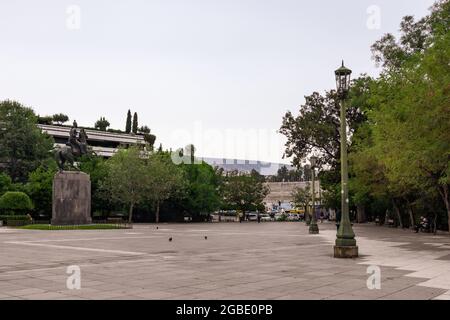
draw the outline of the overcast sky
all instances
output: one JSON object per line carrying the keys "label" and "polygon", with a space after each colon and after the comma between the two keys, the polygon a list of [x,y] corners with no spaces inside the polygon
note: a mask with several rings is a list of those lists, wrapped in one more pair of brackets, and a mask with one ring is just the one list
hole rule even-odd
{"label": "overcast sky", "polygon": [[165,148],[178,148],[192,142],[197,146],[197,155],[282,162],[283,138],[276,133],[286,110],[296,111],[304,101],[304,95],[334,87],[334,72],[343,58],[356,76],[360,73],[377,74],[370,52],[370,45],[387,32],[397,33],[401,18],[406,15],[421,17],[426,14],[433,0],[212,0],[102,0],[42,0],[38,1],[0,0],[0,100],[13,99],[33,108],[38,114],[47,115],[62,112],[82,125],[93,126],[98,117],[105,116],[114,128],[124,129],[127,110],[138,112],[140,124],[148,125]]}

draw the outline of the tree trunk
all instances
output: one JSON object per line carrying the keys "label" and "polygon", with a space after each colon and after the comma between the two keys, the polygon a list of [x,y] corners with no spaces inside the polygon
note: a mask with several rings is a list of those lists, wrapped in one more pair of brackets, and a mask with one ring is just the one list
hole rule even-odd
{"label": "tree trunk", "polygon": [[409,201],[407,201],[408,213],[409,213],[410,223],[410,228],[414,228],[415,224],[414,214],[413,213],[412,206]]}
{"label": "tree trunk", "polygon": [[309,209],[309,205],[306,205],[305,210],[305,223],[309,223],[311,221],[310,216]]}
{"label": "tree trunk", "polygon": [[437,219],[438,217],[437,212],[435,212],[433,220],[433,234],[436,235],[437,233]]}
{"label": "tree trunk", "polygon": [[366,221],[365,206],[363,205],[358,205],[357,208],[357,223],[365,223]]}
{"label": "tree trunk", "polygon": [[132,217],[133,213],[134,203],[131,203],[130,206],[129,211],[129,215],[128,222],[131,223],[132,223]]}
{"label": "tree trunk", "polygon": [[403,224],[401,214],[398,206],[394,198],[392,201],[394,210],[397,216],[399,222],[399,226],[402,228],[403,228]]}
{"label": "tree trunk", "polygon": [[445,204],[446,210],[447,210],[448,220],[448,228],[450,232],[450,206],[449,191],[449,187],[448,183],[443,185],[439,187],[439,192]]}
{"label": "tree trunk", "polygon": [[155,220],[156,218],[156,223],[159,223],[159,218],[160,208],[160,204],[158,200],[156,203],[156,215]]}

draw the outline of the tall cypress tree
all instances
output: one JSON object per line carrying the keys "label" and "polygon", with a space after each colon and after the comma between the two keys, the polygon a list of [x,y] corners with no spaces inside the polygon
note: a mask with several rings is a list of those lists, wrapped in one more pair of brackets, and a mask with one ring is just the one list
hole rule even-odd
{"label": "tall cypress tree", "polygon": [[131,131],[131,120],[132,120],[131,116],[131,112],[132,111],[128,110],[126,122],[126,127],[125,132],[129,134]]}
{"label": "tall cypress tree", "polygon": [[133,118],[132,132],[135,134],[138,132],[138,116],[136,112],[135,111]]}

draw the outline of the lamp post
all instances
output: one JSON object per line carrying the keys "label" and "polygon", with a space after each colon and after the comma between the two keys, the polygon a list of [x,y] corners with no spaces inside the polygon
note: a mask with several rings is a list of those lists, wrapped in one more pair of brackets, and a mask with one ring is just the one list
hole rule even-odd
{"label": "lamp post", "polygon": [[342,66],[335,71],[337,90],[340,101],[340,127],[341,159],[341,219],[334,248],[334,258],[353,258],[358,257],[358,248],[356,244],[355,235],[352,228],[349,215],[348,175],[347,143],[346,110],[345,101],[349,92],[350,82],[350,78],[352,71],[344,66],[344,62],[342,60]]}
{"label": "lamp post", "polygon": [[309,233],[312,234],[317,234],[319,233],[319,229],[315,213],[315,171],[317,163],[317,157],[314,156],[310,158],[311,167],[312,171],[312,209],[311,220],[309,228]]}
{"label": "lamp post", "polygon": [[[310,226],[311,220],[308,210],[309,208],[309,202],[307,196],[306,198],[305,215],[305,224],[308,226]],[[309,171],[310,169],[310,165],[307,164],[304,166],[304,170]]]}

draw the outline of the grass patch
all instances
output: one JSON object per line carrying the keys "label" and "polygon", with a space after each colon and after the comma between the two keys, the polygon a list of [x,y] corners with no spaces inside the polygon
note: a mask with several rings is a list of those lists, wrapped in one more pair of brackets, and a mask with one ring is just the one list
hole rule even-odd
{"label": "grass patch", "polygon": [[63,226],[55,226],[47,224],[30,224],[31,225],[22,226],[17,229],[36,230],[100,230],[123,229],[127,229],[131,228],[130,225],[124,224],[95,224],[85,225]]}

